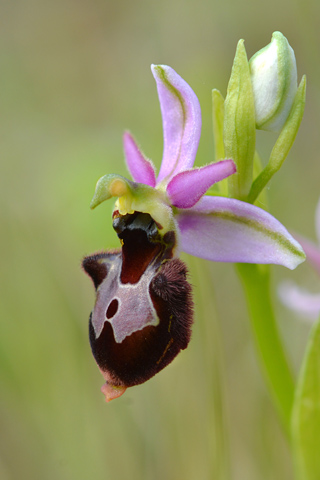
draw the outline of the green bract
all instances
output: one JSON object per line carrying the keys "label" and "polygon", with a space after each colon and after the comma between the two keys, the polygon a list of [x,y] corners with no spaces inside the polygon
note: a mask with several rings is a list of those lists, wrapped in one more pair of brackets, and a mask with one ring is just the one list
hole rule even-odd
{"label": "green bract", "polygon": [[228,86],[225,102],[224,126],[223,135],[226,157],[233,159],[237,167],[237,173],[228,181],[229,185],[229,194],[234,198],[241,199],[245,199],[249,192],[252,182],[253,162],[255,150],[255,114],[253,93],[248,62],[243,40],[239,40],[236,53]]}
{"label": "green bract", "polygon": [[303,115],[305,106],[306,86],[306,77],[303,76],[295,96],[293,105],[271,152],[268,163],[260,174],[253,183],[247,200],[253,203],[272,177],[281,167],[284,161],[288,155],[298,132]]}

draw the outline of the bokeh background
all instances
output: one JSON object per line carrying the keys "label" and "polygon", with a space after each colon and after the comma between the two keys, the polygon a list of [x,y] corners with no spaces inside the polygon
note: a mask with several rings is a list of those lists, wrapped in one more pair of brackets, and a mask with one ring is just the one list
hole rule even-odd
{"label": "bokeh background", "polygon": [[[0,57],[1,147],[0,200],[0,305],[0,480],[65,480],[108,479],[155,480],[224,479],[226,458],[231,478],[237,480],[292,479],[290,452],[265,387],[255,353],[242,292],[232,265],[209,263],[186,256],[195,291],[196,317],[191,345],[167,369],[142,386],[129,389],[121,399],[106,404],[99,390],[103,380],[91,355],[87,334],[88,316],[94,301],[93,287],[79,266],[84,255],[119,244],[110,224],[112,201],[91,212],[89,206],[97,178],[111,171],[125,175],[121,136],[126,128],[133,132],[148,157],[159,167],[162,153],[162,132],[160,111],[150,63],[163,63],[172,66],[194,89],[202,105],[203,127],[197,165],[214,160],[211,113],[211,88],[218,88],[225,95],[237,41],[245,38],[248,57],[268,43],[274,30],[281,30],[296,52],[299,79],[306,72],[308,81],[307,103],[303,123],[288,160],[268,188],[272,213],[285,225],[314,239],[314,210],[320,193],[319,134],[320,117],[319,32],[320,3],[316,0],[222,0],[109,1],[105,0],[1,0]],[[290,278],[316,292],[320,285],[309,266],[303,265],[293,273],[281,267],[273,267],[274,300],[281,331],[294,372],[298,370],[310,325],[281,306],[275,293],[280,280]],[[265,160],[275,138],[271,134],[258,134],[258,149]]]}

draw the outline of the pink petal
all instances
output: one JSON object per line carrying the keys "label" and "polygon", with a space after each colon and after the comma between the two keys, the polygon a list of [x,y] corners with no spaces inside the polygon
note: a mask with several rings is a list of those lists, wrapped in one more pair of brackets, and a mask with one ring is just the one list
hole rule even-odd
{"label": "pink petal", "polygon": [[282,224],[265,211],[255,206],[238,200],[221,197],[205,196],[193,207],[188,210],[180,210],[176,217],[181,233],[181,247],[186,253],[214,261],[272,264],[280,264],[292,269],[302,262],[305,258],[304,252],[299,244],[288,232]]}
{"label": "pink petal", "polygon": [[152,65],[151,69],[157,84],[159,98],[162,115],[163,126],[164,146],[163,157],[160,172],[157,180],[159,184],[164,179],[168,182],[173,176],[184,170],[192,168],[195,158],[199,142],[201,130],[201,112],[199,102],[195,94],[188,84],[170,67],[162,65]]}
{"label": "pink petal", "polygon": [[315,320],[319,317],[320,313],[320,294],[313,294],[301,289],[297,286],[291,282],[285,282],[280,285],[279,290],[279,294],[280,298],[285,306],[308,317],[313,320]]}
{"label": "pink petal", "polygon": [[294,234],[295,237],[301,245],[303,249],[305,252],[307,261],[312,265],[319,275],[320,277],[320,247],[316,245],[316,244],[305,238],[299,235]]}
{"label": "pink petal", "polygon": [[167,187],[167,192],[172,205],[179,208],[189,208],[196,204],[202,196],[203,196],[210,186],[236,172],[236,166],[232,160],[225,160],[217,163],[213,163],[203,167],[184,171],[174,176],[170,181]]}
{"label": "pink petal", "polygon": [[131,175],[135,182],[142,183],[150,186],[155,188],[156,182],[155,171],[152,162],[145,158],[139,149],[135,141],[129,132],[125,132],[123,139],[125,158],[128,169]]}
{"label": "pink petal", "polygon": [[118,387],[114,387],[107,382],[101,387],[101,391],[105,396],[106,403],[107,402],[109,402],[117,398],[118,398],[124,394],[127,388],[122,386]]}

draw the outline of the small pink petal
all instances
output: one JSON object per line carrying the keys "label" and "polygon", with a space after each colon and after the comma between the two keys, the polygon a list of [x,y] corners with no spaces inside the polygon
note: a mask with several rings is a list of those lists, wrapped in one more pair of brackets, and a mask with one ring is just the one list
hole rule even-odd
{"label": "small pink petal", "polygon": [[293,269],[306,258],[300,245],[289,233],[281,223],[268,213],[253,205],[237,200],[223,197],[205,196],[193,207],[187,210],[180,210],[176,216],[181,235],[181,247],[186,253],[213,261],[271,264],[280,264]]}
{"label": "small pink petal", "polygon": [[201,130],[201,112],[199,102],[195,94],[189,85],[170,67],[163,65],[152,65],[151,69],[157,84],[158,93],[162,115],[163,126],[164,146],[163,157],[160,172],[157,181],[159,184],[164,179],[168,182],[173,176],[184,170],[192,168],[195,158],[199,142]]}
{"label": "small pink petal", "polygon": [[152,162],[145,158],[141,151],[139,149],[135,141],[129,132],[125,132],[123,139],[125,158],[128,169],[131,175],[135,182],[142,183],[150,186],[155,188],[156,182],[155,171]]}
{"label": "small pink petal", "polygon": [[295,237],[301,245],[306,255],[306,259],[317,272],[320,277],[320,247],[314,243],[307,239],[299,235],[294,234]]}
{"label": "small pink petal", "polygon": [[184,171],[174,176],[169,183],[167,187],[167,192],[172,205],[179,208],[189,208],[195,205],[205,193],[210,186],[236,172],[236,166],[232,160],[224,160],[217,163],[213,163],[203,167]]}
{"label": "small pink petal", "polygon": [[99,369],[101,373],[106,381],[104,385],[101,388],[101,392],[105,395],[105,399],[107,403],[108,402],[119,397],[124,394],[127,388],[128,387],[122,386],[114,386],[113,383],[113,378],[111,374],[107,371],[103,370],[99,367]]}
{"label": "small pink petal", "polygon": [[105,395],[105,399],[107,403],[121,396],[125,393],[126,389],[126,387],[111,386],[107,381],[101,388],[101,392]]}
{"label": "small pink petal", "polygon": [[279,290],[279,294],[280,298],[284,305],[291,309],[308,317],[313,320],[315,320],[319,317],[320,313],[320,294],[313,294],[306,291],[300,288],[291,282],[285,282],[280,285]]}

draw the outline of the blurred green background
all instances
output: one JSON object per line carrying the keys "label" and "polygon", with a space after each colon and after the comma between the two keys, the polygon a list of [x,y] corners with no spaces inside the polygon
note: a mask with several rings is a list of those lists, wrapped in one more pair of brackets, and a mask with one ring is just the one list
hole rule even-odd
{"label": "blurred green background", "polygon": [[[242,291],[232,265],[213,264],[183,256],[189,266],[195,291],[196,315],[191,345],[167,369],[142,386],[129,389],[123,397],[107,405],[99,390],[103,380],[92,357],[87,337],[88,316],[94,301],[93,287],[80,268],[82,256],[104,248],[119,246],[110,224],[112,202],[90,212],[89,205],[97,178],[111,171],[126,175],[122,149],[122,131],[130,128],[146,154],[159,167],[162,153],[162,132],[160,111],[150,63],[170,64],[192,87],[201,101],[203,127],[197,165],[213,161],[211,88],[218,88],[225,95],[237,41],[245,38],[248,57],[270,42],[272,32],[280,29],[296,52],[299,79],[306,72],[308,81],[306,111],[298,137],[286,163],[269,187],[271,212],[289,228],[314,238],[314,212],[319,193],[320,58],[319,7],[318,0],[242,0],[177,0],[149,1],[55,0],[1,1],[0,40],[1,165],[0,184],[1,265],[0,390],[0,480],[82,480],[137,479],[141,480],[224,479],[224,459],[227,454],[233,480],[292,479],[291,461],[288,448],[262,379],[252,342]],[[279,324],[293,367],[297,372],[310,325],[284,309],[274,294]],[[304,265],[293,273],[281,267],[273,267],[274,292],[280,280],[290,278],[315,292],[320,286],[309,267]],[[265,160],[275,139],[272,134],[258,134],[258,149]],[[223,418],[228,426],[227,439],[221,431]],[[218,393],[221,377],[224,398]]]}

